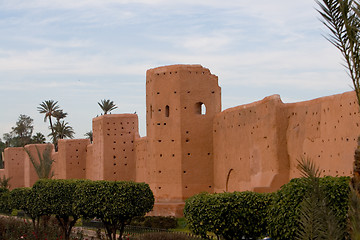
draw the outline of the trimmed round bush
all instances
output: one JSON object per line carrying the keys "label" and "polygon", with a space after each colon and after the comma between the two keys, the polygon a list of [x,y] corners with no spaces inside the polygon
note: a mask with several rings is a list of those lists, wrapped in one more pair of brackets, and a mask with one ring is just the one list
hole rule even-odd
{"label": "trimmed round bush", "polygon": [[97,218],[101,219],[107,231],[107,235],[109,239],[116,239],[116,231],[120,229],[120,239],[124,230],[124,226],[131,221],[132,218],[136,216],[143,216],[148,212],[152,210],[154,203],[154,196],[148,184],[142,183],[137,183],[129,181],[85,181],[77,186],[75,193],[77,197],[74,202],[74,206],[77,213],[85,218]]}
{"label": "trimmed round bush", "polygon": [[223,193],[215,194],[202,193],[189,198],[186,202],[184,211],[185,219],[186,217],[190,229],[196,234],[206,237],[208,232],[211,232],[226,239],[257,238],[266,235],[266,218],[267,208],[270,202],[271,194],[264,194],[246,191],[246,192]]}
{"label": "trimmed round bush", "polygon": [[[268,225],[268,233],[273,239],[282,240],[290,240],[295,238],[299,225],[299,218],[301,209],[300,205],[309,188],[306,179],[302,178],[298,178],[296,179],[292,179],[289,183],[282,186],[281,189],[274,194],[272,203],[268,210],[268,215],[267,219]],[[349,193],[350,189],[349,187],[350,179],[349,177],[333,177],[327,176],[320,179],[320,187],[325,193],[329,203],[330,208],[340,220],[342,224],[346,225],[347,218]]]}

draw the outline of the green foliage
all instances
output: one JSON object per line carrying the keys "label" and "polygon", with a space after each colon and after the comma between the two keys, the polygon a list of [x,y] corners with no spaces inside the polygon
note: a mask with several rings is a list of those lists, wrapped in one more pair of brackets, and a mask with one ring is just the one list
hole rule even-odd
{"label": "green foliage", "polygon": [[30,117],[26,115],[21,114],[18,119],[18,120],[10,133],[4,133],[3,137],[5,141],[5,147],[22,147],[26,145],[31,143],[31,139],[33,130],[33,119]]}
{"label": "green foliage", "polygon": [[36,134],[32,136],[31,141],[32,144],[44,144],[46,142],[46,138],[45,137],[42,133],[38,132]]}
{"label": "green foliage", "polygon": [[108,99],[109,100],[104,99],[102,100],[100,101],[102,102],[98,102],[98,104],[103,111],[105,115],[106,114],[117,108],[116,104],[112,101]]}
{"label": "green foliage", "polygon": [[10,187],[9,181],[11,180],[11,177],[7,178],[4,176],[1,178],[0,179],[0,188],[4,188],[9,189]]}
{"label": "green foliage", "polygon": [[161,232],[156,232],[152,233],[147,233],[140,235],[138,239],[141,240],[188,240],[193,239],[189,236],[185,236],[187,235],[177,233]]}
{"label": "green foliage", "polygon": [[84,135],[86,138],[90,140],[90,143],[93,143],[93,131],[88,131],[90,132],[86,132]]}
{"label": "green foliage", "polygon": [[351,188],[350,195],[349,214],[349,227],[351,239],[358,240],[360,239],[360,199],[358,191],[354,189],[351,185],[350,190]]}
{"label": "green foliage", "polygon": [[[63,121],[59,121],[61,122],[56,122],[53,127],[54,129],[54,135],[56,140],[60,139],[64,139],[68,138],[72,139],[73,138],[75,133],[73,129],[69,124],[70,123]],[[53,135],[51,134],[47,135],[52,138],[50,139],[53,139]]]}
{"label": "green foliage", "polygon": [[345,235],[345,226],[340,223],[340,219],[336,217],[333,211],[329,206],[329,202],[324,191],[320,186],[320,171],[310,159],[301,158],[298,162],[299,163],[298,167],[301,171],[303,177],[305,177],[306,185],[310,187],[301,203],[300,208],[299,226],[296,239],[300,240],[317,239],[342,240]]}
{"label": "green foliage", "polygon": [[3,154],[5,147],[6,149],[6,145],[0,138],[0,169],[3,169],[4,167],[4,160],[2,158],[2,152]]}
{"label": "green foliage", "polygon": [[56,239],[62,239],[61,234],[61,230],[58,226],[58,224],[56,224],[52,221],[49,222],[48,226],[44,227],[42,225],[37,233],[35,233],[33,228],[29,222],[25,220],[20,220],[15,218],[5,217],[0,217],[0,239],[5,240],[16,240],[23,239],[32,240],[47,239],[51,240]]}
{"label": "green foliage", "polygon": [[17,189],[13,189],[10,193],[10,205],[11,209],[15,209],[22,210],[32,219],[33,229],[37,234],[40,230],[40,217],[46,214],[43,211],[41,203],[39,203],[39,195],[34,192],[32,188],[15,188]]}
{"label": "green foliage", "polygon": [[9,195],[10,191],[6,188],[0,188],[0,213],[4,213],[7,214],[11,213],[10,202]]}
{"label": "green foliage", "polygon": [[77,186],[75,193],[77,197],[74,203],[75,209],[78,215],[81,215],[86,218],[97,218],[101,219],[105,226],[109,239],[116,239],[115,235],[116,230],[120,230],[120,238],[124,230],[124,226],[135,216],[142,216],[152,210],[154,202],[154,196],[149,186],[144,183],[140,183],[121,181],[116,182],[108,181],[85,181]]}
{"label": "green foliage", "polygon": [[145,216],[143,217],[134,217],[131,222],[130,225],[136,226],[140,226],[153,228],[162,229],[172,229],[177,227],[177,220],[175,217],[167,216]]}
{"label": "green foliage", "polygon": [[216,194],[202,193],[194,196],[186,200],[184,212],[185,217],[187,220],[189,227],[194,233],[206,238],[209,231],[219,237],[220,236],[226,239],[256,238],[266,234],[266,219],[267,207],[270,202],[271,196],[270,194],[263,194],[251,192],[236,192],[232,193],[224,193]]}
{"label": "green foliage", "polygon": [[22,210],[26,213],[30,212],[30,206],[28,202],[29,196],[31,196],[31,193],[32,189],[23,187],[24,188],[17,188],[13,189],[10,193],[10,203],[11,201],[10,207],[13,209]]}
{"label": "green foliage", "polygon": [[33,190],[38,197],[38,204],[42,206],[42,215],[55,215],[58,220],[60,225],[62,228],[64,233],[65,239],[69,239],[71,231],[77,220],[80,216],[75,213],[73,204],[76,198],[75,191],[77,185],[84,181],[80,180],[66,179],[68,180],[58,179],[54,180],[48,179],[39,179],[33,186]]}
{"label": "green foliage", "polygon": [[[268,232],[271,237],[278,240],[287,240],[294,239],[299,226],[299,220],[301,213],[301,204],[310,187],[307,180],[304,178],[300,178],[296,179],[292,179],[289,183],[282,186],[280,190],[273,195],[272,203],[268,210]],[[349,177],[333,177],[328,176],[319,179],[320,188],[324,193],[329,204],[331,210],[339,220],[342,226],[346,225],[346,219],[348,208],[349,185],[350,179]]]}
{"label": "green foliage", "polygon": [[32,164],[34,167],[39,179],[47,179],[52,178],[54,174],[51,170],[52,169],[52,165],[54,161],[51,154],[52,148],[50,144],[47,144],[47,145],[45,149],[41,154],[37,146],[35,146],[37,151],[39,162],[35,160],[35,159],[27,149],[25,147],[24,149],[28,155]]}
{"label": "green foliage", "polygon": [[[63,111],[58,105],[58,102],[53,100],[48,100],[43,102],[39,105],[38,110],[40,113],[45,114],[44,120],[45,122],[48,118],[50,120],[49,121],[51,132],[48,136],[50,136],[54,145],[55,151],[59,150],[58,149],[58,139],[71,138],[73,138],[74,132],[73,128],[70,126],[68,122],[62,121],[60,120],[65,118],[68,114],[64,112]],[[53,124],[52,119],[53,118],[57,119],[56,120],[55,124]]]}
{"label": "green foliage", "polygon": [[360,106],[360,38],[359,34],[360,26],[360,5],[358,1],[350,0],[326,0],[318,1],[316,0],[321,9],[317,11],[321,14],[323,24],[330,30],[330,36],[328,39],[335,47],[339,49],[343,56],[346,64],[345,65],[352,80],[354,89],[357,97],[358,103]]}

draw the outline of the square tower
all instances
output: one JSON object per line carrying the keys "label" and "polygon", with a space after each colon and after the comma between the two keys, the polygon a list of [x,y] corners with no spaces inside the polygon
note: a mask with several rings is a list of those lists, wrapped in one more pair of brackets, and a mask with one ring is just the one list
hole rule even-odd
{"label": "square tower", "polygon": [[110,180],[114,181],[119,180],[135,180],[136,169],[134,143],[135,136],[138,136],[138,118],[136,114],[107,114],[93,119],[93,132],[92,161],[87,162],[87,177],[93,180]]}
{"label": "square tower", "polygon": [[218,78],[207,69],[199,65],[173,65],[148,70],[146,82],[147,129],[149,171],[149,182],[158,202],[180,202],[197,193],[204,191],[212,192],[213,184],[213,151],[212,128],[214,116],[221,111],[221,90],[218,84]]}

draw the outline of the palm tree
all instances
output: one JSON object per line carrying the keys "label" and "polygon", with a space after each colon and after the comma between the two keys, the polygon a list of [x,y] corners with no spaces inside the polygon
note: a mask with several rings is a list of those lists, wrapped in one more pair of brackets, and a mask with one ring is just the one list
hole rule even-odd
{"label": "palm tree", "polygon": [[1,179],[0,177],[0,188],[8,189],[12,186],[9,184],[9,180],[10,181],[12,177],[6,178],[4,175]]}
{"label": "palm tree", "polygon": [[56,144],[56,139],[54,130],[51,117],[52,119],[52,117],[57,114],[55,112],[59,110],[59,106],[56,104],[59,102],[52,100],[46,100],[48,101],[43,101],[38,108],[38,111],[43,114],[45,114],[44,121],[45,123],[47,119],[49,119],[50,127],[52,135],[52,137],[54,145]]}
{"label": "palm tree", "polygon": [[62,111],[64,110],[61,109],[56,111],[55,111],[53,115],[54,118],[56,118],[57,122],[60,122],[60,120],[65,118],[68,114]]}
{"label": "palm tree", "polygon": [[103,110],[104,114],[106,114],[111,111],[117,108],[116,104],[112,101],[104,99],[105,100],[101,100],[101,102],[98,102],[99,105],[102,110]]}
{"label": "palm tree", "polygon": [[299,240],[316,239],[323,239],[340,240],[344,239],[346,228],[340,223],[340,219],[336,215],[329,206],[329,203],[326,195],[320,184],[320,179],[321,170],[309,158],[301,157],[298,161],[298,167],[308,186],[309,187],[300,205],[301,211],[300,209],[299,225],[295,239]]}
{"label": "palm tree", "polygon": [[32,136],[32,143],[37,144],[41,144],[45,143],[46,139],[44,135],[41,133],[40,132],[36,133],[36,134]]}
{"label": "palm tree", "polygon": [[54,126],[54,135],[56,139],[62,139],[69,138],[73,138],[75,133],[73,129],[69,124],[68,122],[62,121],[61,122],[57,122]]}
{"label": "palm tree", "polygon": [[91,131],[88,132],[83,135],[85,136],[89,139],[90,139],[91,144],[93,141],[93,132]]}
{"label": "palm tree", "polygon": [[321,0],[315,0],[321,8],[318,11],[322,17],[322,23],[331,31],[330,35],[327,39],[338,49],[339,49],[345,61],[345,65],[351,78],[358,102],[360,107],[360,35],[359,37],[360,29],[360,4],[358,1],[350,0]]}

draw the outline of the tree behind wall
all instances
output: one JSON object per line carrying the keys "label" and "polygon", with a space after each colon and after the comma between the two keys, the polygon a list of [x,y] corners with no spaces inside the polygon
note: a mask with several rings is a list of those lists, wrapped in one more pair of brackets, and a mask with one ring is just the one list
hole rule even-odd
{"label": "tree behind wall", "polygon": [[100,101],[102,102],[98,102],[98,104],[103,111],[105,115],[106,114],[117,108],[116,104],[112,101],[108,99],[109,100],[104,99],[102,100]]}

